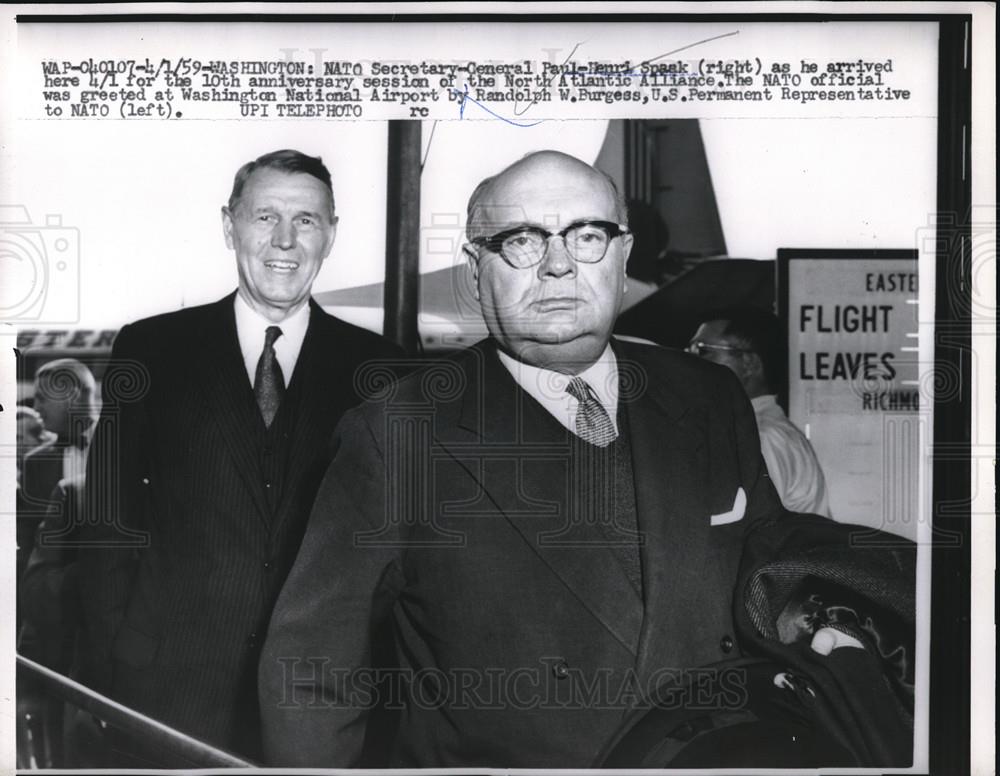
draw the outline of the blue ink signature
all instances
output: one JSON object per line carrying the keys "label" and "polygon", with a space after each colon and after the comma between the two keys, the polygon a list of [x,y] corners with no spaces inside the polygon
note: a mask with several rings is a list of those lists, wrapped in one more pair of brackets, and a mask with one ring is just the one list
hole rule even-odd
{"label": "blue ink signature", "polygon": [[[451,89],[452,93],[460,95],[459,106],[459,113],[460,119],[464,119],[466,104],[471,102],[492,116],[514,126],[524,128],[536,126],[545,120],[541,120],[529,123],[522,123],[501,115],[488,108],[482,103],[468,96],[468,84],[463,84],[465,90]],[[739,34],[738,30],[708,38],[686,45],[641,62],[640,65],[648,65],[666,57],[703,44]],[[534,99],[520,109],[515,101],[514,113],[517,116],[521,116],[537,103],[539,99]],[[644,74],[632,70],[614,74],[630,78]],[[559,73],[554,73],[547,79],[543,79],[543,88],[549,88]],[[569,61],[583,43],[581,42],[575,45],[568,56],[563,61],[562,65]],[[682,75],[677,73],[662,73],[659,77],[671,77],[676,78]],[[581,73],[590,72],[584,69],[575,71]]]}
{"label": "blue ink signature", "polygon": [[[648,65],[666,57],[703,44],[724,38],[739,35],[739,30],[722,34],[698,41],[664,53],[652,58],[642,61],[639,65]],[[515,107],[514,114],[520,117],[539,101],[534,99],[521,109]],[[628,78],[644,75],[631,70],[614,74]],[[560,66],[565,65],[573,56],[582,43],[577,43]],[[554,73],[547,80],[543,79],[543,88],[549,88],[559,73]],[[670,75],[675,78],[682,74],[659,74],[659,76]],[[590,72],[584,69],[575,72],[584,73]]]}
{"label": "blue ink signature", "polygon": [[[515,107],[514,111],[515,115],[520,116],[527,112],[533,105],[537,104],[538,100],[534,99],[527,104],[523,109],[518,110],[517,105],[517,101],[515,101]],[[577,42],[559,67],[563,66],[572,58],[583,42]],[[543,79],[543,89],[548,89],[551,85],[555,78],[555,74],[548,79]]]}
{"label": "blue ink signature", "polygon": [[503,116],[486,107],[484,104],[468,96],[468,85],[464,84],[464,91],[460,91],[456,89],[450,90],[455,94],[461,95],[460,103],[459,107],[460,119],[464,119],[465,108],[467,103],[472,103],[491,115],[496,118],[517,127],[524,128],[533,127],[543,122],[541,120],[529,123],[524,123],[518,122]]}

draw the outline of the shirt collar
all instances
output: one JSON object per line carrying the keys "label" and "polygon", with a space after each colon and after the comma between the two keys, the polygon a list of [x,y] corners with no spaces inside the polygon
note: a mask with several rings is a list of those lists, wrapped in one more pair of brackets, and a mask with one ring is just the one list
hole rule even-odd
{"label": "shirt collar", "polygon": [[297,340],[303,339],[308,326],[310,305],[307,300],[296,312],[277,323],[265,317],[252,308],[243,298],[238,291],[235,296],[235,307],[236,323],[238,331],[259,329],[261,333],[261,344],[263,341],[264,333],[269,326],[278,325],[282,330],[282,339]]}
{"label": "shirt collar", "polygon": [[86,450],[89,445],[96,426],[97,420],[93,418],[86,427],[78,430],[66,436],[56,436],[52,443],[54,446],[62,448],[72,447],[82,450]]}
{"label": "shirt collar", "polygon": [[[571,430],[575,430],[575,417],[578,401],[566,392],[566,387],[574,376],[524,363],[498,349],[498,354],[502,363],[520,387],[535,399],[561,423]],[[588,383],[607,412],[617,430],[617,411],[619,388],[617,361],[610,343],[595,362],[577,375]]]}
{"label": "shirt collar", "polygon": [[751,398],[751,403],[753,408],[756,413],[776,409],[780,410],[777,400],[776,394],[767,394]]}
{"label": "shirt collar", "polygon": [[266,329],[271,326],[280,326],[283,335],[275,341],[274,348],[287,386],[290,382],[292,374],[308,328],[310,313],[310,306],[308,302],[291,315],[279,322],[271,321],[254,310],[237,291],[235,297],[234,308],[238,340],[251,384],[253,383],[257,363],[264,346]]}

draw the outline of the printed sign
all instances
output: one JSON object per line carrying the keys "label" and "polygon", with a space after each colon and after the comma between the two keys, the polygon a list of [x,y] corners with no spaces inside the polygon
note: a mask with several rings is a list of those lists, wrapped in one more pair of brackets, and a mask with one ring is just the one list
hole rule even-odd
{"label": "printed sign", "polygon": [[789,340],[787,405],[789,418],[806,433],[822,465],[835,520],[863,524],[915,539],[918,521],[919,425],[926,419],[932,397],[921,394],[919,378],[917,298],[918,275],[915,251],[836,251],[780,250],[779,258],[779,298]]}

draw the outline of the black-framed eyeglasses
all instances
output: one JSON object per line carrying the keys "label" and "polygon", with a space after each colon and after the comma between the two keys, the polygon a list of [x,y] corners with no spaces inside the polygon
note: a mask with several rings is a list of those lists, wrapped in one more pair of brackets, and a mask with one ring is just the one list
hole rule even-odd
{"label": "black-framed eyeglasses", "polygon": [[738,352],[742,353],[751,352],[749,349],[740,347],[708,343],[700,340],[690,342],[686,348],[687,352],[703,357],[710,351],[717,351]]}
{"label": "black-framed eyeglasses", "polygon": [[558,232],[552,232],[536,225],[520,225],[487,237],[478,237],[471,240],[472,244],[484,246],[493,253],[498,253],[512,268],[525,269],[538,265],[545,257],[551,237],[562,238],[567,253],[574,261],[593,264],[603,259],[612,240],[630,232],[626,226],[612,222],[600,220],[580,220],[572,223]]}

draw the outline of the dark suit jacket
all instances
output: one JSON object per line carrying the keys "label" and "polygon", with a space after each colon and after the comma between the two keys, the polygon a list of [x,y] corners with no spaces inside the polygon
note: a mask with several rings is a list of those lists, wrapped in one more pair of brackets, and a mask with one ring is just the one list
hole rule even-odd
{"label": "dark suit jacket", "polygon": [[63,477],[63,456],[64,448],[55,441],[50,441],[34,449],[26,455],[22,465],[21,484],[17,496],[17,541],[18,547],[17,578],[20,580],[34,547],[35,535],[53,502],[53,492]]}
{"label": "dark suit jacket", "polygon": [[76,642],[82,618],[77,558],[79,529],[83,522],[83,478],[70,478],[59,482],[52,493],[48,510],[37,530],[33,548],[22,577],[18,581],[18,599],[23,608],[25,623],[19,648],[22,653],[64,674],[71,673],[76,655]]}
{"label": "dark suit jacket", "polygon": [[330,436],[343,411],[360,401],[355,373],[364,362],[382,357],[398,358],[399,349],[380,337],[332,317],[312,301],[309,326],[284,401],[297,401],[282,499],[273,506],[268,501],[254,424],[263,427],[237,340],[232,294],[217,303],[150,318],[124,327],[118,335],[103,383],[104,407],[90,453],[87,486],[89,516],[100,524],[90,530],[80,560],[88,627],[92,644],[91,681],[120,701],[210,743],[254,757],[259,747],[255,666],[272,607],[299,544],[318,484],[330,459]]}
{"label": "dark suit jacket", "polygon": [[361,753],[374,679],[362,670],[372,664],[373,632],[388,618],[394,632],[401,679],[387,703],[403,706],[391,766],[581,767],[589,765],[617,728],[631,702],[668,673],[739,655],[732,613],[733,590],[745,534],[753,525],[782,511],[763,465],[751,406],[731,372],[688,355],[630,343],[616,344],[632,455],[645,603],[636,596],[609,546],[574,543],[576,513],[569,505],[567,432],[552,437],[552,417],[516,385],[488,341],[400,382],[391,395],[347,413],[337,431],[338,452],[322,484],[299,556],[277,603],[259,673],[266,761],[277,766],[337,767],[355,765]]}
{"label": "dark suit jacket", "polygon": [[50,504],[53,491],[63,475],[63,456],[64,448],[55,440],[51,440],[30,451],[25,457],[22,467],[22,494],[29,503],[35,504],[43,514]]}
{"label": "dark suit jacket", "polygon": [[[747,542],[736,587],[735,622],[743,652],[755,657],[718,662],[701,679],[725,691],[702,694],[716,701],[710,704],[677,704],[674,698],[694,695],[682,685],[696,677],[669,677],[657,695],[666,702],[658,707],[653,703],[632,713],[597,764],[606,768],[798,768],[909,767],[913,760],[913,744],[916,545],[906,539],[866,527],[835,522],[817,515],[795,514],[789,518],[759,523]],[[858,638],[863,648],[839,648],[824,656],[811,648],[812,637],[822,628],[833,628]]]}

